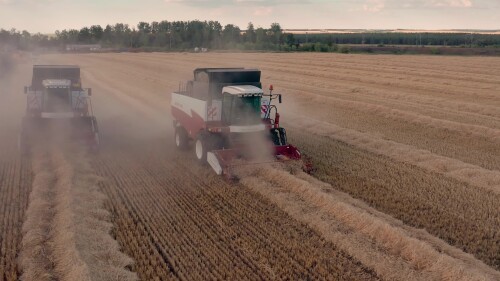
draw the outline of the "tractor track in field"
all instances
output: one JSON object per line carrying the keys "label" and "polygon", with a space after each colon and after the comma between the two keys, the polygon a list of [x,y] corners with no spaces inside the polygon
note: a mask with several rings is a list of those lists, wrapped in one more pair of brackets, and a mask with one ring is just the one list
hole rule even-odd
{"label": "tractor track in field", "polygon": [[29,161],[22,161],[14,159],[9,160],[4,158],[0,162],[0,280],[17,280],[19,277],[19,268],[16,259],[19,252],[22,237],[21,230],[24,219],[24,215],[28,205],[28,197],[31,190],[31,166]]}
{"label": "tractor track in field", "polygon": [[22,229],[22,242],[18,260],[22,274],[20,279],[25,281],[36,280],[80,280],[85,281],[96,280],[136,280],[136,275],[124,269],[133,262],[127,257],[120,253],[117,242],[108,235],[112,226],[109,222],[109,215],[102,207],[105,199],[98,189],[97,184],[99,179],[92,174],[92,169],[87,165],[86,155],[79,147],[71,148],[60,145],[56,148],[51,144],[44,144],[35,146],[30,157],[33,163],[33,177],[32,190],[29,196],[29,203]]}
{"label": "tractor track in field", "polygon": [[[315,162],[317,170],[313,174],[319,179],[332,185],[333,189],[345,192],[356,198],[360,199],[376,209],[394,217],[413,227],[421,228],[483,261],[495,268],[499,266],[500,236],[498,226],[500,222],[500,213],[498,209],[500,194],[445,176],[433,169],[416,167],[409,163],[401,162],[394,162],[391,158],[375,153],[368,153],[357,149],[352,145],[341,140],[323,136],[316,138],[306,138],[306,134],[297,132],[292,139],[296,143],[304,148],[305,153],[314,159],[319,159]],[[320,152],[325,147],[329,148],[328,152]],[[312,148],[320,148],[319,152]],[[415,188],[415,182],[420,184]]]}
{"label": "tractor track in field", "polygon": [[[288,217],[278,209],[264,200],[255,198],[256,194],[243,188],[234,188],[209,174],[202,168],[195,168],[203,177],[194,175],[190,164],[183,164],[179,158],[177,164],[168,163],[166,159],[142,158],[114,153],[99,161],[95,164],[109,180],[101,185],[111,199],[110,206],[119,221],[133,221],[135,224],[117,230],[116,237],[124,237],[126,242],[135,239],[127,236],[139,231],[149,242],[141,244],[155,254],[149,258],[142,255],[137,248],[129,248],[127,243],[123,245],[127,252],[143,265],[135,268],[142,279],[147,280],[154,277],[155,273],[164,278],[186,280],[200,280],[205,276],[209,279],[246,279],[257,280],[293,278],[300,279],[329,280],[339,278],[358,280],[373,280],[376,275],[312,231],[295,221],[283,218]],[[162,198],[161,202],[154,201],[157,197]],[[166,264],[166,267],[158,268],[161,264]],[[121,159],[117,166],[116,158]]]}
{"label": "tractor track in field", "polygon": [[483,263],[423,231],[406,226],[399,221],[377,211],[343,193],[332,189],[330,185],[313,178],[299,170],[290,172],[287,167],[281,168],[270,167],[265,169],[257,168],[253,172],[245,171],[241,182],[263,195],[286,211],[293,217],[316,229],[328,240],[333,242],[351,255],[358,257],[363,264],[370,266],[385,280],[390,280],[404,278],[410,280],[495,280],[500,278],[500,274]]}

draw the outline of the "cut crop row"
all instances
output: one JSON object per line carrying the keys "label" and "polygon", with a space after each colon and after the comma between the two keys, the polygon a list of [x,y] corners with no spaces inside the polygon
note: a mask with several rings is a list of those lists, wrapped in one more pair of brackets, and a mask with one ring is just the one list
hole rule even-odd
{"label": "cut crop row", "polygon": [[21,230],[25,212],[27,208],[29,195],[31,188],[32,173],[29,161],[23,160],[5,159],[0,162],[0,280],[13,281],[19,279],[20,275],[17,259],[22,237]]}
{"label": "cut crop row", "polygon": [[[365,278],[372,279],[370,271],[365,270],[309,229],[302,225],[288,219],[286,215],[265,201],[246,189],[238,190],[205,173],[206,178],[195,176],[179,158],[176,159],[178,167],[168,164],[168,160],[152,157],[145,159],[135,158],[131,159],[123,155],[114,154],[111,158],[101,159],[96,165],[104,176],[109,177],[109,182],[103,184],[103,188],[111,199],[109,204],[118,222],[125,221],[126,226],[115,229],[116,235],[129,254],[138,261],[135,268],[142,279],[152,278],[158,271],[159,266],[169,271],[161,274],[171,279],[191,280],[214,279],[297,279],[310,278],[318,280],[330,280],[333,276],[357,279]],[[154,262],[144,262],[144,251],[157,254],[151,256]],[[204,174],[203,169],[197,171]]]}

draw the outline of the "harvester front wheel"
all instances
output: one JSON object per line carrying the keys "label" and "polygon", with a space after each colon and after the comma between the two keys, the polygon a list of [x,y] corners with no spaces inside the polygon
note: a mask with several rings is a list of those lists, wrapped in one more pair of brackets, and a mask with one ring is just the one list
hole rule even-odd
{"label": "harvester front wheel", "polygon": [[206,138],[202,137],[204,136],[200,136],[196,139],[195,146],[195,154],[199,162],[203,164],[207,162],[207,143]]}
{"label": "harvester front wheel", "polygon": [[176,127],[175,130],[175,136],[174,138],[176,147],[181,150],[186,150],[188,146],[189,142],[189,140],[187,132],[183,127]]}

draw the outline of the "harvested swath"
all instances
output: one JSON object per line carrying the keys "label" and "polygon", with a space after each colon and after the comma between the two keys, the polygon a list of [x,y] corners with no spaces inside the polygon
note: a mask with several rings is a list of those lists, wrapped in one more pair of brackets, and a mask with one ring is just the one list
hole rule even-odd
{"label": "harvested swath", "polygon": [[50,171],[50,160],[47,154],[40,151],[34,152],[33,169],[35,175],[33,181],[33,187],[30,194],[29,205],[23,227],[23,234],[22,247],[20,255],[20,263],[23,274],[21,280],[53,280],[55,277],[55,273],[51,258],[52,252],[48,246],[50,235],[52,220],[54,216],[52,209],[54,205],[53,198],[53,187],[56,180],[54,175]]}
{"label": "harvested swath", "polygon": [[470,164],[465,163],[458,160],[437,155],[427,151],[391,141],[381,139],[368,134],[340,127],[333,124],[303,117],[305,118],[291,118],[290,121],[297,125],[307,128],[308,132],[342,141],[368,151],[390,157],[398,161],[406,162],[431,171],[444,174],[445,175],[470,184],[474,186],[481,187],[499,194],[500,192],[500,172],[486,169]]}
{"label": "harvested swath", "polygon": [[[315,103],[330,103],[341,106],[353,111],[360,110],[373,115],[377,115],[386,118],[397,120],[403,120],[410,123],[414,123],[424,125],[430,127],[454,131],[466,136],[472,135],[480,137],[486,137],[496,142],[500,142],[500,130],[479,125],[475,125],[439,119],[424,115],[400,110],[380,105],[372,104],[364,102],[347,100],[331,96],[323,96]],[[317,95],[301,92],[300,95],[313,97],[317,97]]]}
{"label": "harvested swath", "polygon": [[[329,185],[322,183],[300,172],[295,176],[279,168],[257,169],[249,173],[242,174],[242,183],[263,194],[295,218],[302,221],[319,230],[324,236],[332,240],[350,254],[361,259],[364,264],[372,266],[385,279],[408,278],[414,280],[496,280],[500,278],[500,274],[483,263],[464,253],[457,250],[443,242],[438,242],[430,236],[407,227],[402,227],[400,222],[394,222],[388,218],[369,208],[356,206],[348,202],[353,200],[338,192],[330,193],[324,192],[322,188],[332,189]],[[358,247],[361,242],[363,247]]]}
{"label": "harvested swath", "polygon": [[334,188],[345,192],[379,210],[403,221],[407,224],[417,228],[424,228],[430,233],[474,256],[497,269],[500,261],[500,249],[497,243],[500,239],[500,214],[499,210],[500,194],[495,194],[453,179],[441,174],[417,167],[408,163],[397,162],[390,158],[371,153],[348,144],[328,137],[313,137],[305,131],[301,132],[293,130],[291,136],[292,143],[297,144],[307,156],[313,159],[315,170],[314,175],[323,181],[331,184]]}
{"label": "harvested swath", "polygon": [[[352,108],[352,102],[360,102],[364,104],[384,106],[383,107],[397,110],[404,113],[409,112],[439,119],[468,124],[473,124],[498,129],[498,123],[500,116],[500,108],[487,104],[477,104],[470,102],[463,102],[451,100],[446,98],[426,97],[409,93],[401,92],[396,88],[380,89],[374,88],[369,85],[361,85],[333,80],[325,82],[322,77],[312,76],[311,78],[301,82],[300,87],[296,87],[297,82],[295,77],[282,76],[274,76],[270,79],[280,84],[281,91],[303,98],[308,97],[307,101],[312,101],[308,98],[314,99],[321,102],[328,101],[330,105],[342,106],[348,109],[359,111],[365,107],[356,108]],[[379,115],[384,114],[380,110]],[[329,99],[333,97],[337,99]],[[397,116],[390,116],[394,118]]]}
{"label": "harvested swath", "polygon": [[[109,235],[112,226],[109,222],[109,214],[101,208],[105,199],[97,186],[98,178],[93,176],[83,153],[76,151],[71,155],[78,157],[78,161],[70,162],[61,150],[52,148],[47,152],[37,147],[34,156],[34,174],[33,190],[30,196],[30,201],[23,229],[23,246],[20,257],[23,272],[21,280],[136,280],[136,275],[124,269],[133,262],[129,258],[120,253],[118,245]],[[66,153],[71,154],[67,148]]]}
{"label": "harvested swath", "polygon": [[[137,262],[134,268],[142,279],[149,280],[156,277],[167,280],[196,280],[217,279],[221,280],[292,279],[334,280],[342,278],[348,280],[377,280],[376,274],[323,239],[315,232],[295,221],[264,199],[243,187],[235,188],[226,184],[206,169],[193,167],[194,161],[179,158],[172,160],[162,155],[155,155],[151,143],[148,148],[136,151],[121,149],[100,155],[94,166],[109,179],[101,184],[110,199],[109,204],[118,225],[116,236],[128,254],[134,257]],[[130,155],[122,152],[129,151]]]}
{"label": "harvested swath", "polygon": [[29,161],[9,158],[4,156],[0,161],[0,280],[14,281],[19,279],[19,268],[16,260],[21,244],[22,234],[22,224],[27,207],[29,194],[31,189],[31,166]]}

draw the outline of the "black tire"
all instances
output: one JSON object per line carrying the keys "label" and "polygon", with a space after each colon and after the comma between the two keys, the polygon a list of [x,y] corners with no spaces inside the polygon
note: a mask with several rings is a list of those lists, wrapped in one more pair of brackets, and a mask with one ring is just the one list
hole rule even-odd
{"label": "black tire", "polygon": [[270,131],[271,138],[275,146],[283,146],[288,144],[287,139],[286,131],[284,128],[280,127],[281,128],[272,128]]}
{"label": "black tire", "polygon": [[182,127],[176,127],[175,130],[174,140],[176,147],[180,150],[186,150],[188,147],[189,142],[189,138],[186,130]]}

